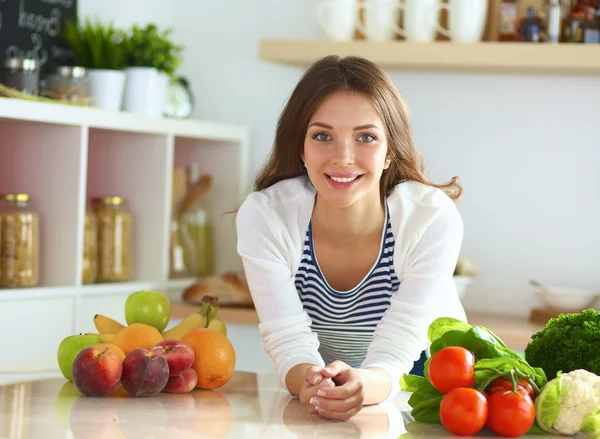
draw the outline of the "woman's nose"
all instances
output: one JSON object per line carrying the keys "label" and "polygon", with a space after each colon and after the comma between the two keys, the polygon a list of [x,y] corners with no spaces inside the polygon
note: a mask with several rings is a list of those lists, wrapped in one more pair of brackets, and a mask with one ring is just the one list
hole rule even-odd
{"label": "woman's nose", "polygon": [[334,155],[333,160],[334,163],[340,165],[346,165],[353,164],[355,159],[354,144],[352,140],[338,140],[335,145]]}

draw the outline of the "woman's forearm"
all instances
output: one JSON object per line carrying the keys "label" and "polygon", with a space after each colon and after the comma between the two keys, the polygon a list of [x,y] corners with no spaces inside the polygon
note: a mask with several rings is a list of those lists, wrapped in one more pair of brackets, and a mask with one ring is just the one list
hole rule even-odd
{"label": "woman's forearm", "polygon": [[298,396],[303,385],[304,384],[306,371],[309,367],[314,366],[311,364],[303,363],[293,366],[288,372],[285,379],[286,386],[289,392],[294,396]]}
{"label": "woman's forearm", "polygon": [[391,390],[391,382],[388,374],[382,369],[374,367],[374,368],[357,369],[361,375],[363,383],[364,395],[364,405],[371,405],[380,403],[387,398]]}

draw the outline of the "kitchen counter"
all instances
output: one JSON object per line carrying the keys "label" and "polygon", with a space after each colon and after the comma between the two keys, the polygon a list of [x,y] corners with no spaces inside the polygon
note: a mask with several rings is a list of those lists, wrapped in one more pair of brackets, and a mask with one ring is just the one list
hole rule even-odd
{"label": "kitchen counter", "polygon": [[150,439],[220,438],[277,439],[318,437],[353,439],[402,438],[406,439],[451,437],[443,427],[412,422],[407,399],[409,395],[403,392],[393,400],[383,404],[363,408],[356,416],[345,422],[327,420],[316,415],[309,415],[296,398],[292,398],[278,383],[274,376],[242,372],[237,372],[225,386],[216,390],[195,390],[188,394],[162,394],[147,398],[115,397],[88,397],[78,394],[72,383],[61,377],[36,377],[32,375],[30,380],[11,382],[6,376],[0,377],[0,420],[0,438],[21,439]]}
{"label": "kitchen counter", "polygon": [[[531,322],[525,317],[497,315],[491,314],[468,312],[467,318],[470,324],[483,326],[488,328],[497,335],[512,349],[518,351],[523,351],[531,338],[531,335],[543,329],[545,325]],[[238,308],[221,306],[219,310],[219,314],[221,318],[225,323],[254,326],[258,325],[258,317],[255,308]],[[172,314],[173,318],[182,319],[199,309],[199,306],[182,303],[172,303]]]}

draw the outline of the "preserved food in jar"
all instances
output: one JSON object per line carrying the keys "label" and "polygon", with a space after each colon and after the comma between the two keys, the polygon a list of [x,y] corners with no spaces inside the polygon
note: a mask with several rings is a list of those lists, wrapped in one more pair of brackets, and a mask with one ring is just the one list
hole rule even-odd
{"label": "preserved food in jar", "polygon": [[96,280],[97,272],[97,221],[94,213],[88,210],[85,215],[83,242],[82,280],[83,285],[92,283]]}
{"label": "preserved food in jar", "polygon": [[132,234],[133,220],[132,216],[125,206],[124,198],[116,196],[93,198],[93,208],[97,221],[97,282],[116,282],[129,280],[132,273]]}
{"label": "preserved food in jar", "polygon": [[30,207],[30,198],[28,194],[2,194],[0,198],[0,287],[8,288],[17,287],[32,287],[38,284],[39,257],[39,219],[37,213]]}

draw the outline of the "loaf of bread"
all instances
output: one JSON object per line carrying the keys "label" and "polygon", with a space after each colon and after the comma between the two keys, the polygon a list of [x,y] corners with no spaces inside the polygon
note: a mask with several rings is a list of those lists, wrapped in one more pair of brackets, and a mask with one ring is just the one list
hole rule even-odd
{"label": "loaf of bread", "polygon": [[250,306],[253,304],[250,292],[243,272],[226,272],[221,275],[202,279],[185,289],[183,293],[183,301],[192,304],[200,304],[204,295],[209,295],[217,298],[220,305],[239,305]]}

